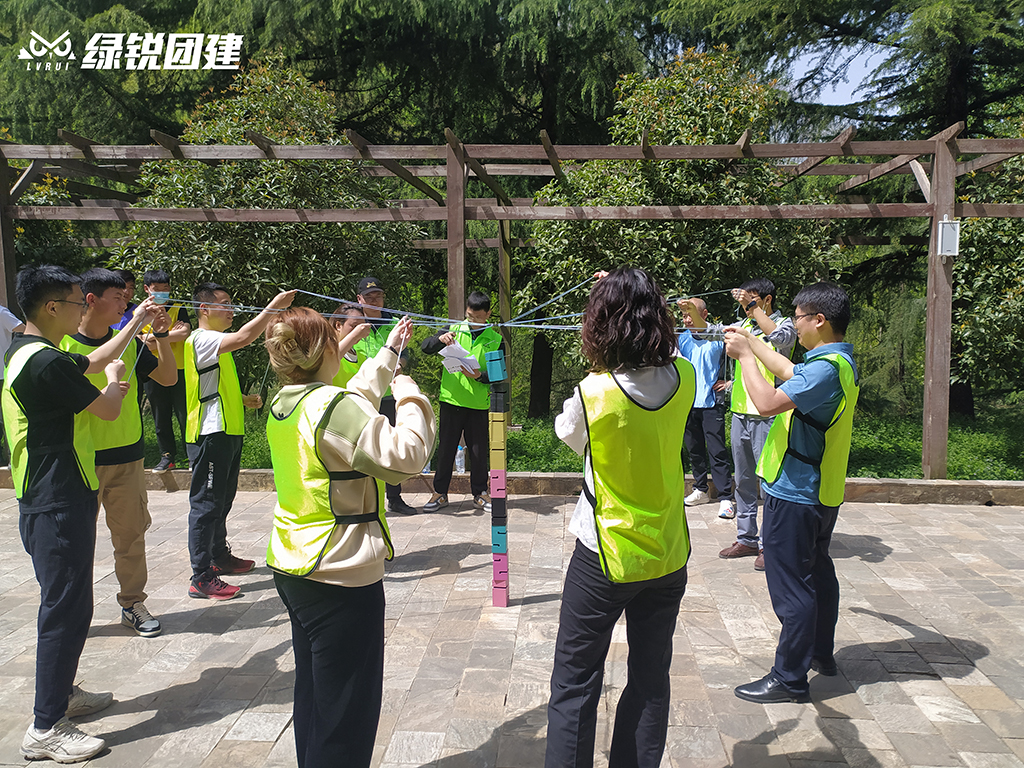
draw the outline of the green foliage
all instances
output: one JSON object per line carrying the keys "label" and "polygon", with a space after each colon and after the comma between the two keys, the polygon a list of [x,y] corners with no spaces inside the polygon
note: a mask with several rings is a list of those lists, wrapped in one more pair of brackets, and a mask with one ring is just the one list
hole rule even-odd
{"label": "green foliage", "polygon": [[539,419],[531,419],[524,423],[521,430],[509,430],[507,440],[507,470],[518,472],[530,471],[551,472],[583,472],[583,457],[577,454],[556,437],[552,424],[548,421]]}
{"label": "green foliage", "polygon": [[[597,270],[630,264],[650,271],[668,293],[698,293],[730,288],[753,276],[768,275],[786,296],[807,281],[830,275],[830,261],[838,256],[829,223],[795,220],[644,221],[538,222],[534,228],[535,248],[525,264],[532,278],[518,297],[522,306],[531,306],[565,290]],[[647,79],[634,75],[621,78],[617,113],[611,120],[611,133],[617,143],[638,145],[646,130],[651,145],[719,144],[736,142],[746,128],[751,130],[751,141],[765,141],[783,95],[743,68],[736,54],[720,49],[710,52],[686,51],[662,78]],[[592,161],[567,172],[567,182],[551,182],[537,197],[554,205],[732,205],[781,204],[794,200],[795,185],[775,186],[781,178],[771,165],[761,162],[747,165],[719,160],[619,162]],[[544,309],[554,315],[582,310],[586,294],[581,290]],[[735,305],[728,297],[709,297],[711,315],[731,315]]]}
{"label": "green foliage", "polygon": [[[990,386],[1019,381],[1022,356],[1024,352],[1024,332],[1020,320],[1020,309],[1024,302],[1024,220],[1010,218],[964,219],[961,229],[960,253],[953,263],[954,308],[953,313],[953,344],[959,355],[955,376],[962,380],[986,383]],[[972,177],[966,194],[959,198],[964,202],[1024,203],[1024,162],[1016,157],[1006,163],[1000,171]]]}
{"label": "green foliage", "polygon": [[[18,267],[40,264],[58,264],[78,273],[93,266],[92,260],[81,246],[81,240],[84,235],[83,227],[77,222],[49,220],[25,220],[15,222],[15,248]],[[63,181],[46,174],[17,201],[21,205],[55,206],[67,204],[67,195]]]}
{"label": "green foliage", "polygon": [[[408,224],[297,224],[137,222],[117,260],[139,272],[160,266],[172,273],[175,297],[190,297],[192,286],[207,279],[225,284],[236,303],[263,307],[280,289],[298,287],[326,295],[354,298],[354,287],[361,274],[374,274],[390,287],[389,300],[402,301],[401,285],[416,284],[422,276],[418,263],[410,258],[409,243],[419,230]],[[153,191],[145,203],[151,207],[286,208],[362,208],[385,205],[383,186],[360,174],[360,163],[344,161],[243,161],[212,164],[190,161],[146,163],[139,182]],[[182,138],[185,142],[251,145],[243,131],[252,130],[280,144],[342,144],[346,141],[335,132],[334,96],[285,65],[279,55],[245,69],[227,90],[196,110]],[[302,301],[325,311],[334,310],[334,301]],[[263,373],[262,365],[243,373],[243,380]]]}

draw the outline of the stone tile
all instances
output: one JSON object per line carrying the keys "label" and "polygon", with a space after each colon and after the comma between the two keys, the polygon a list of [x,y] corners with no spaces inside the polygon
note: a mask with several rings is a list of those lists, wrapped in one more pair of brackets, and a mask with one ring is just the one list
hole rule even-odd
{"label": "stone tile", "polygon": [[891,750],[892,745],[880,726],[872,720],[836,719],[823,720],[823,726],[831,741],[845,752],[848,749]]}
{"label": "stone tile", "polygon": [[971,686],[951,685],[949,689],[960,698],[973,710],[991,710],[1014,711],[1019,710],[1018,705],[1000,689],[990,686]]}
{"label": "stone tile", "polygon": [[939,735],[926,735],[911,733],[895,733],[889,732],[888,736],[894,746],[908,765],[917,766],[957,766],[962,765],[959,758]]}
{"label": "stone tile", "polygon": [[886,733],[936,734],[937,732],[933,724],[929,721],[918,707],[911,705],[889,704],[868,705],[869,710],[876,721]]}
{"label": "stone tile", "polygon": [[249,741],[260,741],[275,742],[291,720],[291,715],[278,713],[252,712],[246,712],[241,714],[224,738],[228,740]]}
{"label": "stone tile", "polygon": [[1014,755],[1010,754],[977,753],[973,752],[962,752],[960,755],[966,765],[970,768],[1024,768],[1024,763]]}
{"label": "stone tile", "polygon": [[929,696],[914,696],[914,702],[930,721],[942,723],[981,723],[980,718],[963,702],[959,699],[951,697]]}
{"label": "stone tile", "polygon": [[411,764],[421,765],[430,763],[440,757],[445,737],[445,733],[414,731],[396,731],[393,736],[384,756],[384,763]]}
{"label": "stone tile", "polygon": [[987,726],[981,723],[937,723],[936,727],[943,736],[948,744],[957,752],[978,752],[1007,753],[1011,751],[1008,745],[1001,739]]}

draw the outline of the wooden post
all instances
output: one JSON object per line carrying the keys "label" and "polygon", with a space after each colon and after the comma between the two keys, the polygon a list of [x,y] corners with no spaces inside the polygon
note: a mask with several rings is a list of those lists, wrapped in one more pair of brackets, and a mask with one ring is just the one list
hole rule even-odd
{"label": "wooden post", "polygon": [[[511,295],[510,286],[511,272],[510,263],[511,245],[510,224],[509,220],[498,220],[498,242],[498,267],[499,283],[498,287],[499,301],[499,319],[502,324],[509,322],[511,318]],[[503,325],[500,330],[505,342],[507,350],[507,366],[509,370],[509,379],[511,379],[511,330]]]}
{"label": "wooden post", "polygon": [[947,477],[948,420],[949,416],[950,356],[952,309],[952,258],[938,255],[940,224],[947,215],[951,221],[954,215],[956,166],[955,134],[937,139],[932,169],[931,194],[934,206],[929,245],[926,302],[926,320],[922,467],[924,479],[941,479]]}
{"label": "wooden post", "polygon": [[448,145],[446,153],[447,161],[447,188],[446,192],[448,257],[448,316],[454,320],[463,320],[465,313],[465,182],[465,165],[461,149]]}
{"label": "wooden post", "polygon": [[20,312],[15,295],[15,286],[17,269],[14,236],[14,220],[8,216],[7,208],[12,204],[11,189],[14,176],[1,150],[0,153],[0,268],[2,268],[2,279],[0,279],[0,303],[20,316]]}

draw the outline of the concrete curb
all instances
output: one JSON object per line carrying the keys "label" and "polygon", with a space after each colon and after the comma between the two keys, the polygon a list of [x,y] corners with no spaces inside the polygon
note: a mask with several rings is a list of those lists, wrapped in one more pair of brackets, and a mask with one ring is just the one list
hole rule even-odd
{"label": "concrete curb", "polygon": [[[930,504],[1024,506],[1024,481],[933,480],[872,478],[849,478],[846,483],[845,502],[874,502],[904,504]],[[510,495],[538,495],[571,496],[580,494],[582,486],[582,473],[509,472],[507,489]],[[191,473],[187,470],[175,470],[159,474],[147,469],[146,478],[148,491],[188,492]],[[237,490],[272,492],[274,487],[272,470],[264,469],[242,469]],[[402,486],[410,493],[428,493],[432,491],[433,473],[426,473],[406,481]],[[468,475],[453,475],[450,492],[456,494],[466,494],[470,492]],[[3,467],[0,471],[0,488],[13,488],[9,469]],[[687,490],[692,482],[688,477]]]}

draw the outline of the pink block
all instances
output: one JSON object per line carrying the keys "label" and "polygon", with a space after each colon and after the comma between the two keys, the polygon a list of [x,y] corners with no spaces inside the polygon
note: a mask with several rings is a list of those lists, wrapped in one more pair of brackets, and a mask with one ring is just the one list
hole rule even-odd
{"label": "pink block", "polygon": [[490,496],[493,498],[506,498],[506,470],[490,470],[490,479],[489,483],[490,489]]}
{"label": "pink block", "polygon": [[493,563],[493,579],[496,581],[507,581],[509,569],[508,562],[508,553],[497,553],[492,555]]}
{"label": "pink block", "polygon": [[499,586],[495,585],[492,590],[492,605],[495,607],[508,607],[508,588],[507,583],[503,586]]}

